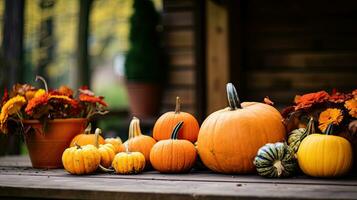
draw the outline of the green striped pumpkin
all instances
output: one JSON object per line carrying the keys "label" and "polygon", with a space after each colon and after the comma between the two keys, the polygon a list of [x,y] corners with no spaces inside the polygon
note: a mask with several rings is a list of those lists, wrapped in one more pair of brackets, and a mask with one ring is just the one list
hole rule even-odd
{"label": "green striped pumpkin", "polygon": [[288,143],[289,147],[294,151],[295,154],[297,152],[301,142],[306,136],[310,134],[315,133],[314,122],[312,117],[311,117],[307,125],[307,128],[300,128],[296,129],[291,132],[290,133],[288,139]]}
{"label": "green striped pumpkin", "polygon": [[278,142],[273,144],[269,143],[265,145],[259,149],[257,155],[254,160],[254,164],[259,175],[266,177],[272,178],[281,177],[287,177],[292,176],[295,172],[297,167],[297,163],[293,153],[289,146],[286,143]]}

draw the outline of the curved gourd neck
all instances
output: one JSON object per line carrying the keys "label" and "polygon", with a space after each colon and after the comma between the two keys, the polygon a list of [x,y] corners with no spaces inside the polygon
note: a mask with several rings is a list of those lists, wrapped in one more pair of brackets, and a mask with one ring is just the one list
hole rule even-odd
{"label": "curved gourd neck", "polygon": [[180,113],[181,105],[180,97],[177,96],[176,99],[175,114],[179,114]]}
{"label": "curved gourd neck", "polygon": [[332,135],[333,133],[333,123],[330,123],[327,127],[325,131],[325,134],[328,135]]}
{"label": "curved gourd neck", "polygon": [[313,117],[310,117],[309,121],[306,128],[305,134],[308,135],[315,133],[315,126]]}
{"label": "curved gourd neck", "polygon": [[140,120],[138,118],[134,117],[133,118],[130,123],[129,128],[129,139],[134,138],[134,137],[142,135],[142,133],[140,127]]}
{"label": "curved gourd neck", "polygon": [[95,145],[98,149],[99,145],[99,136],[102,132],[101,129],[97,128],[95,131]]}
{"label": "curved gourd neck", "polygon": [[171,138],[172,140],[176,140],[178,136],[179,131],[183,125],[183,123],[185,122],[181,121],[177,123],[173,130],[171,134]]}
{"label": "curved gourd neck", "polygon": [[85,134],[90,134],[91,133],[91,129],[92,129],[91,123],[90,122],[84,131]]}
{"label": "curved gourd neck", "polygon": [[242,108],[241,103],[239,99],[238,93],[237,93],[236,89],[232,83],[229,83],[226,85],[227,97],[230,109],[231,110],[243,109]]}
{"label": "curved gourd neck", "polygon": [[35,81],[39,81],[39,80],[43,82],[46,92],[47,94],[49,92],[47,83],[44,77],[37,75],[36,76]]}

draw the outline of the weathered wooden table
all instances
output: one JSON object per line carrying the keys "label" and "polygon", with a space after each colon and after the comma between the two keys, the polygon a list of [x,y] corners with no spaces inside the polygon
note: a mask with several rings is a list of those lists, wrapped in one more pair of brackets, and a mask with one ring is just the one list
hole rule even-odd
{"label": "weathered wooden table", "polygon": [[97,174],[82,176],[74,176],[69,174],[62,169],[50,170],[44,170],[34,169],[30,167],[30,162],[28,157],[0,157],[0,199],[16,198],[21,199],[33,198],[40,199],[113,199],[170,199],[174,200],[183,199],[357,199],[357,176],[353,175],[342,179],[315,179],[302,176],[286,179],[268,179],[253,175],[227,175],[217,174],[207,171],[194,171],[188,174],[161,174],[151,171],[138,175]]}

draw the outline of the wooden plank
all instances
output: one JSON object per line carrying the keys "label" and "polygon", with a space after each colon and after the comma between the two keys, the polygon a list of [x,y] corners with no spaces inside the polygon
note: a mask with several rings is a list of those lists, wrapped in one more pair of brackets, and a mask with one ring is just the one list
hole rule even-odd
{"label": "wooden plank", "polygon": [[323,67],[327,66],[336,67],[352,67],[356,66],[357,62],[357,52],[339,52],[335,51],[317,52],[312,51],[308,52],[302,52],[296,51],[298,52],[291,52],[271,53],[253,54],[249,55],[248,60],[248,65],[253,66],[261,66],[265,68],[276,67],[295,67],[299,68],[316,67]]}
{"label": "wooden plank", "polygon": [[341,89],[347,89],[351,87],[355,87],[356,82],[357,72],[338,72],[336,71],[332,73],[330,72],[281,72],[257,71],[252,71],[247,74],[247,79],[252,81],[249,84],[250,89],[265,89],[270,91],[275,89],[286,90],[286,92],[291,89],[296,90],[306,90],[304,91],[313,90],[320,90],[324,89],[331,90],[332,88]]}
{"label": "wooden plank", "polygon": [[263,51],[267,52],[277,50],[282,51],[286,50],[291,51],[298,51],[296,50],[305,51],[314,50],[319,51],[323,50],[327,51],[340,50],[340,51],[347,50],[357,50],[357,39],[354,34],[348,35],[344,35],[344,37],[338,37],[332,35],[324,34],[305,34],[301,35],[269,35],[259,36],[255,35],[246,38],[247,49],[252,52],[253,55],[255,50],[259,52]]}
{"label": "wooden plank", "polygon": [[[148,180],[112,179],[100,179],[88,177],[75,177],[70,176],[66,177],[38,176],[35,179],[33,176],[1,175],[0,184],[0,196],[4,197],[8,197],[57,198],[66,199],[64,198],[91,199],[115,199],[120,198],[131,199],[135,198],[146,199],[213,199],[217,198],[222,199],[258,199],[256,198],[272,199],[356,199],[357,195],[356,186],[316,185],[310,185],[290,184],[288,187],[284,184],[235,183],[219,182],[208,182],[174,181]],[[179,184],[180,189],[176,189]]]}
{"label": "wooden plank", "polygon": [[168,54],[169,63],[171,67],[171,69],[182,68],[182,67],[187,68],[194,68],[195,63],[194,58],[194,52],[190,51],[176,51]]}
{"label": "wooden plank", "polygon": [[192,30],[176,30],[174,31],[167,31],[165,35],[165,45],[169,48],[186,48],[190,49],[193,47],[194,43],[194,34]]}
{"label": "wooden plank", "polygon": [[163,16],[163,25],[167,27],[192,27],[194,24],[194,19],[193,12],[191,11],[184,11],[182,12],[172,12],[164,13]]}
{"label": "wooden plank", "polygon": [[173,71],[173,70],[169,72],[169,84],[174,85],[189,86],[193,86],[195,83],[195,71],[191,69],[186,69],[182,70],[177,70]]}
{"label": "wooden plank", "polygon": [[193,9],[194,5],[194,1],[190,0],[166,0],[164,1],[163,2],[163,6],[165,11],[170,11],[175,10],[173,11],[180,10],[188,10]]}
{"label": "wooden plank", "polygon": [[234,175],[216,174],[209,171],[192,171],[186,174],[162,174],[152,171],[145,172],[141,174],[133,175],[98,174],[79,176],[70,175],[62,169],[52,170],[41,170],[24,167],[4,166],[12,162],[29,164],[27,157],[0,157],[0,198],[8,198],[12,197],[25,198],[96,199],[168,199],[264,199],[357,199],[357,179],[356,175],[352,175],[338,179],[321,179],[302,176],[286,179],[268,179],[254,175]]}
{"label": "wooden plank", "polygon": [[182,104],[191,105],[193,105],[196,101],[195,90],[192,88],[172,88],[166,91],[165,92],[163,96],[163,103],[173,105],[172,109],[174,109],[175,101],[176,101],[176,97],[179,96]]}
{"label": "wooden plank", "polygon": [[220,6],[209,0],[206,1],[207,24],[206,22],[207,36],[206,60],[207,66],[207,84],[206,88],[207,94],[207,114],[212,113],[212,112],[225,106],[226,104],[226,99],[221,97],[226,96],[225,89],[225,85],[229,79],[228,36],[228,20],[227,11],[225,7]]}

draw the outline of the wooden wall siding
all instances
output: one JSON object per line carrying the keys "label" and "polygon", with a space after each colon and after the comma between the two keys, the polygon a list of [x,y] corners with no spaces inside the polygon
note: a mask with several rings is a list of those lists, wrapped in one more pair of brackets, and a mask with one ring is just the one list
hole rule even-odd
{"label": "wooden wall siding", "polygon": [[328,2],[320,0],[314,1],[305,0],[297,1],[281,1],[273,3],[265,0],[252,0],[243,2],[244,10],[243,17],[244,45],[244,67],[247,79],[247,97],[252,100],[260,100],[267,95],[277,102],[284,104],[290,103],[293,99],[294,95],[323,89],[330,90],[334,88],[347,91],[357,87],[357,1],[347,0]]}
{"label": "wooden wall siding", "polygon": [[196,114],[196,80],[195,43],[195,17],[194,12],[195,6],[194,1],[188,0],[163,0],[164,11],[163,12],[164,38],[164,43],[167,51],[169,64],[168,84],[165,88],[164,93],[161,112],[172,111],[175,107],[175,102],[176,96],[181,96],[182,110]]}
{"label": "wooden wall siding", "polygon": [[219,109],[221,109],[227,106],[227,102],[226,95],[225,86],[229,79],[228,37],[228,14],[225,6],[219,5],[215,3],[211,0],[206,0],[206,12],[207,20],[206,24],[207,36],[206,62],[207,72],[207,84],[206,88],[207,94],[207,115]]}

